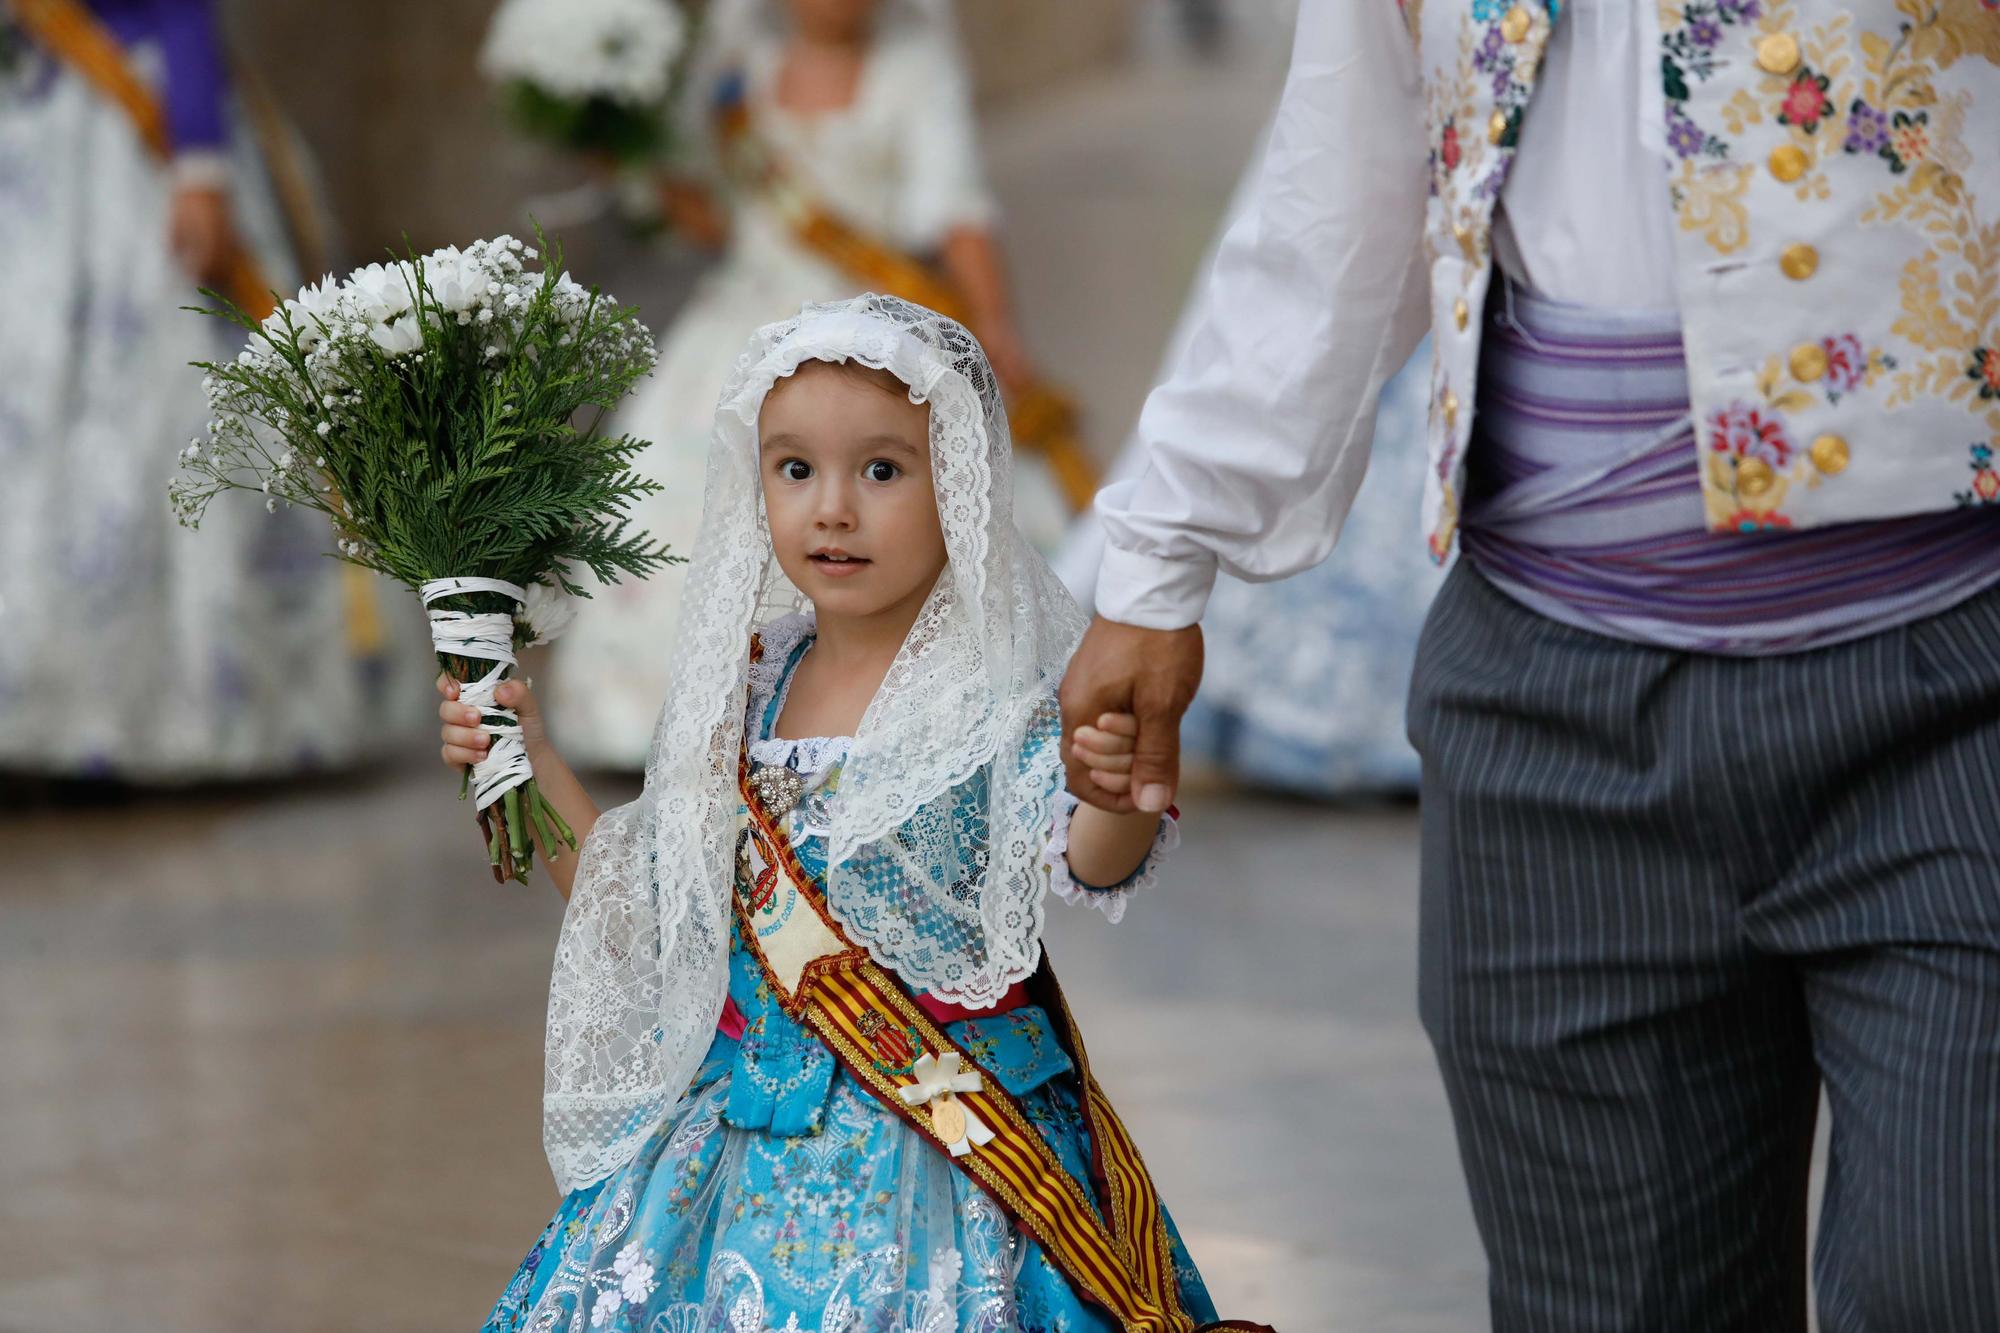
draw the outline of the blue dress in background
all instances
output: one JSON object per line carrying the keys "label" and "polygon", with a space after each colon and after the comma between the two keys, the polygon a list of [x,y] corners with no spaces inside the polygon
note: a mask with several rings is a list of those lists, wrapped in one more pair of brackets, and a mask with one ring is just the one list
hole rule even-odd
{"label": "blue dress in background", "polygon": [[1385,386],[1380,396],[1370,467],[1331,556],[1320,565],[1284,580],[1256,583],[1220,576],[1202,618],[1206,659],[1202,685],[1182,724],[1183,747],[1192,757],[1216,766],[1247,787],[1332,798],[1416,793],[1420,762],[1406,735],[1405,707],[1420,630],[1444,575],[1416,531],[1426,466],[1424,424],[1429,356],[1427,343]]}

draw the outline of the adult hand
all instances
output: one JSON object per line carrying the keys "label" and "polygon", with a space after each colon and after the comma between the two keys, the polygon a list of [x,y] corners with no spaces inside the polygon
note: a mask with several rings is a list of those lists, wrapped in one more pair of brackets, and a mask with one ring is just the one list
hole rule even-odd
{"label": "adult hand", "polygon": [[227,192],[208,186],[187,185],[176,189],[171,196],[169,215],[169,240],[172,251],[186,272],[200,284],[214,286],[225,277],[225,260],[234,242]]}
{"label": "adult hand", "polygon": [[[1067,671],[1060,692],[1063,727],[1063,752],[1070,790],[1083,801],[1113,813],[1164,812],[1173,801],[1178,782],[1179,724],[1199,685],[1203,661],[1203,641],[1198,625],[1176,630],[1150,630],[1097,618],[1093,621]],[[1114,791],[1093,778],[1088,759],[1079,757],[1072,743],[1079,728],[1096,728],[1103,714],[1133,714],[1139,727],[1132,748],[1130,779]]]}

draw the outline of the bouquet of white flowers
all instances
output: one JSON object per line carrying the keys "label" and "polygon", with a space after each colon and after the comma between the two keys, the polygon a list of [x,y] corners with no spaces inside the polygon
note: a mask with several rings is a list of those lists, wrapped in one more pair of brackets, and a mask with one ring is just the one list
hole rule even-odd
{"label": "bouquet of white flowers", "polygon": [[537,836],[548,856],[558,838],[574,848],[574,834],[536,788],[514,711],[496,706],[493,692],[515,667],[515,650],[559,631],[579,589],[569,572],[585,566],[602,581],[648,573],[675,559],[643,534],[628,533],[624,510],[634,498],[659,489],[630,470],[645,441],[599,433],[604,416],[653,365],[654,340],[633,311],[573,282],[554,253],[538,273],[526,267],[537,251],[504,236],[357,270],[343,281],[308,286],[259,325],[232,306],[221,312],[249,331],[248,345],[232,363],[201,363],[212,415],[207,437],[189,443],[169,495],[182,522],[194,528],[212,497],[227,489],[258,491],[269,509],[300,504],[330,515],[340,558],[393,577],[418,591],[429,610],[435,651],[494,739],[488,756],[467,773],[497,878],[527,878]]}
{"label": "bouquet of white flowers", "polygon": [[480,56],[481,71],[505,90],[513,117],[528,131],[580,151],[602,153],[627,164],[658,157],[666,145],[669,104],[681,58],[688,47],[687,22],[674,0],[503,0],[494,16]]}

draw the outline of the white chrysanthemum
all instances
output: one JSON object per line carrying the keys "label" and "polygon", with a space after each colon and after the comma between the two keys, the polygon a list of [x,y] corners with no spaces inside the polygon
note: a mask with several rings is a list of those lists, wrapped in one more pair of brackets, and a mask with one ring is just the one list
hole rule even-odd
{"label": "white chrysanthemum", "polygon": [[656,1289],[655,1268],[635,1241],[627,1243],[614,1258],[612,1272],[620,1279],[617,1289],[625,1301],[637,1305],[647,1300]]}
{"label": "white chrysanthemum", "polygon": [[526,597],[515,620],[528,631],[530,643],[547,643],[565,631],[574,620],[579,610],[579,600],[557,585],[537,582],[526,585]]}
{"label": "white chrysanthemum", "polygon": [[321,344],[325,336],[321,325],[334,320],[343,291],[341,285],[329,273],[318,283],[302,287],[296,298],[285,301],[281,311],[275,311],[265,319],[262,326],[267,335],[275,338],[281,336],[287,315],[297,332],[301,351],[310,352]]}
{"label": "white chrysanthemum", "polygon": [[635,1264],[622,1278],[621,1289],[627,1301],[636,1305],[641,1304],[651,1297],[657,1286],[654,1267],[650,1262],[641,1261]]}
{"label": "white chrysanthemum", "polygon": [[462,252],[454,245],[425,256],[422,262],[425,281],[437,302],[447,311],[458,313],[468,312],[478,307],[492,290],[493,280],[478,254]]}
{"label": "white chrysanthemum", "polygon": [[388,265],[377,262],[355,270],[343,285],[344,307],[366,326],[379,326],[412,309],[414,304],[415,274],[406,261]]}
{"label": "white chrysanthemum", "polygon": [[423,329],[420,321],[412,316],[406,315],[392,322],[371,324],[368,328],[368,337],[390,356],[400,356],[419,349],[423,344]]}
{"label": "white chrysanthemum", "polygon": [[481,70],[494,82],[526,81],[552,97],[579,101],[594,97],[641,108],[659,105],[668,95],[672,69],[686,39],[686,21],[673,0],[503,0],[488,31],[480,58]]}

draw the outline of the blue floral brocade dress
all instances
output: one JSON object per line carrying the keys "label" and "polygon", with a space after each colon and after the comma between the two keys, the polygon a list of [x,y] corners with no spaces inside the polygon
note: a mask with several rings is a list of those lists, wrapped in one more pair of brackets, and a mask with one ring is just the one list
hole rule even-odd
{"label": "blue floral brocade dress", "polygon": [[[601,1182],[568,1195],[513,1277],[485,1325],[486,1331],[617,1330],[621,1333],[767,1333],[1116,1333],[1114,1320],[1076,1295],[1033,1240],[1017,1231],[1004,1211],[932,1146],[848,1075],[812,1032],[782,1012],[737,932],[732,934],[728,1007],[706,1060],[676,1109],[631,1162]],[[1003,1006],[945,1023],[946,1031],[1011,1092],[1069,1172],[1089,1190],[1090,1147],[1073,1063],[1042,1008]],[[805,781],[806,794],[784,821],[806,870],[823,873],[830,802],[837,798],[844,739],[777,739],[770,736],[792,672],[811,639],[777,645],[766,631],[766,649],[786,652],[779,683],[752,697],[752,762],[792,767]],[[1098,891],[1070,882],[1059,857],[1073,804],[1064,800],[1044,863],[1063,897],[1088,897],[1115,917],[1172,840],[1170,823],[1148,864],[1122,886]],[[1215,1318],[1205,1287],[1169,1219],[1180,1298],[1197,1322]]]}

